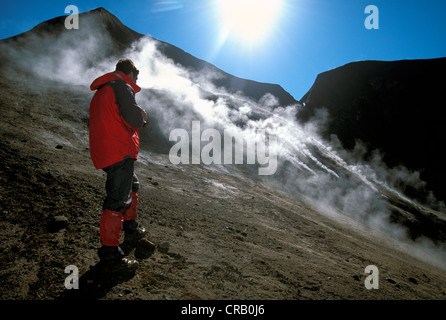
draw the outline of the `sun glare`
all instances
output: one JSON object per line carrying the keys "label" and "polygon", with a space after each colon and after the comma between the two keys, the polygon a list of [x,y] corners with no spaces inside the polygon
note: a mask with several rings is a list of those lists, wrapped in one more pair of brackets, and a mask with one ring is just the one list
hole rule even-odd
{"label": "sun glare", "polygon": [[247,44],[255,44],[267,38],[270,33],[274,28],[279,18],[282,8],[282,0],[217,0],[217,9],[222,23],[223,33],[225,38],[230,37],[235,38]]}

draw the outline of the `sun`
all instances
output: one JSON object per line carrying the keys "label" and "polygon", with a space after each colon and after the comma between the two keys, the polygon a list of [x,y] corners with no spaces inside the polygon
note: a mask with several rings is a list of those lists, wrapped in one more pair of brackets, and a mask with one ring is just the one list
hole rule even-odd
{"label": "sun", "polygon": [[283,0],[216,0],[217,4],[217,12],[221,21],[222,31],[222,36],[226,41],[228,37],[235,39],[242,43],[247,44],[254,45],[268,38],[275,28],[283,8]]}

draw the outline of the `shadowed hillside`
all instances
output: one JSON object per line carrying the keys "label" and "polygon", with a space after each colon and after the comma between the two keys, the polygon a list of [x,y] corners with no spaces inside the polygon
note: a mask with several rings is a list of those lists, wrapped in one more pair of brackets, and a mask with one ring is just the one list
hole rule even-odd
{"label": "shadowed hillside", "polygon": [[444,127],[446,94],[444,89],[446,85],[446,58],[426,60],[408,60],[388,62],[376,61],[355,62],[320,74],[312,87],[302,98],[300,102],[305,105],[299,114],[299,119],[305,123],[317,114],[317,110],[324,109],[328,112],[328,119],[321,132],[327,141],[333,133],[347,149],[353,149],[357,140],[365,142],[368,152],[365,157],[372,158],[372,150],[379,150],[383,155],[384,162],[390,167],[402,165],[421,174],[421,179],[427,182],[426,190],[407,189],[405,194],[425,201],[427,191],[432,190],[438,199],[446,200],[446,189],[443,184],[446,178],[442,150],[446,142]]}

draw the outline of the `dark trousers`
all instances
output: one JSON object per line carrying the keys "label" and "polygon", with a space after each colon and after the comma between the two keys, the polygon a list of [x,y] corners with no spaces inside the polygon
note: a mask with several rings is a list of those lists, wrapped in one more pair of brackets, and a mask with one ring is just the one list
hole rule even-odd
{"label": "dark trousers", "polygon": [[122,161],[103,169],[107,173],[106,188],[106,197],[103,204],[103,210],[108,210],[120,212],[124,214],[131,204],[132,200],[132,192],[138,192],[139,186],[139,182],[134,170],[135,159],[127,158]]}

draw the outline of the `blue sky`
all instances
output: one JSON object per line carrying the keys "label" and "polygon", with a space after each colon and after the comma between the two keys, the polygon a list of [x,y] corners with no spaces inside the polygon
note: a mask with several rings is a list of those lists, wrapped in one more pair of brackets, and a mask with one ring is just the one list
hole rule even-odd
{"label": "blue sky", "polygon": [[[243,39],[235,32],[223,35],[228,17],[222,16],[222,7],[218,5],[218,0],[207,0],[97,1],[26,1],[17,0],[0,3],[0,40],[29,30],[39,23],[57,16],[65,15],[65,6],[76,5],[81,13],[102,6],[115,15],[126,25],[136,31],[172,44],[201,59],[208,61],[223,70],[239,77],[260,81],[279,84],[297,99],[301,98],[310,88],[318,74],[354,61],[367,60],[392,60],[446,57],[446,0],[405,1],[399,0],[280,0],[282,6],[276,17],[271,21],[262,16],[266,26],[258,36],[258,42],[252,43]],[[379,29],[367,29],[363,23],[369,15],[363,11],[369,4],[378,7]],[[263,0],[245,0],[250,1],[267,1]],[[249,11],[245,15],[249,19]]]}

